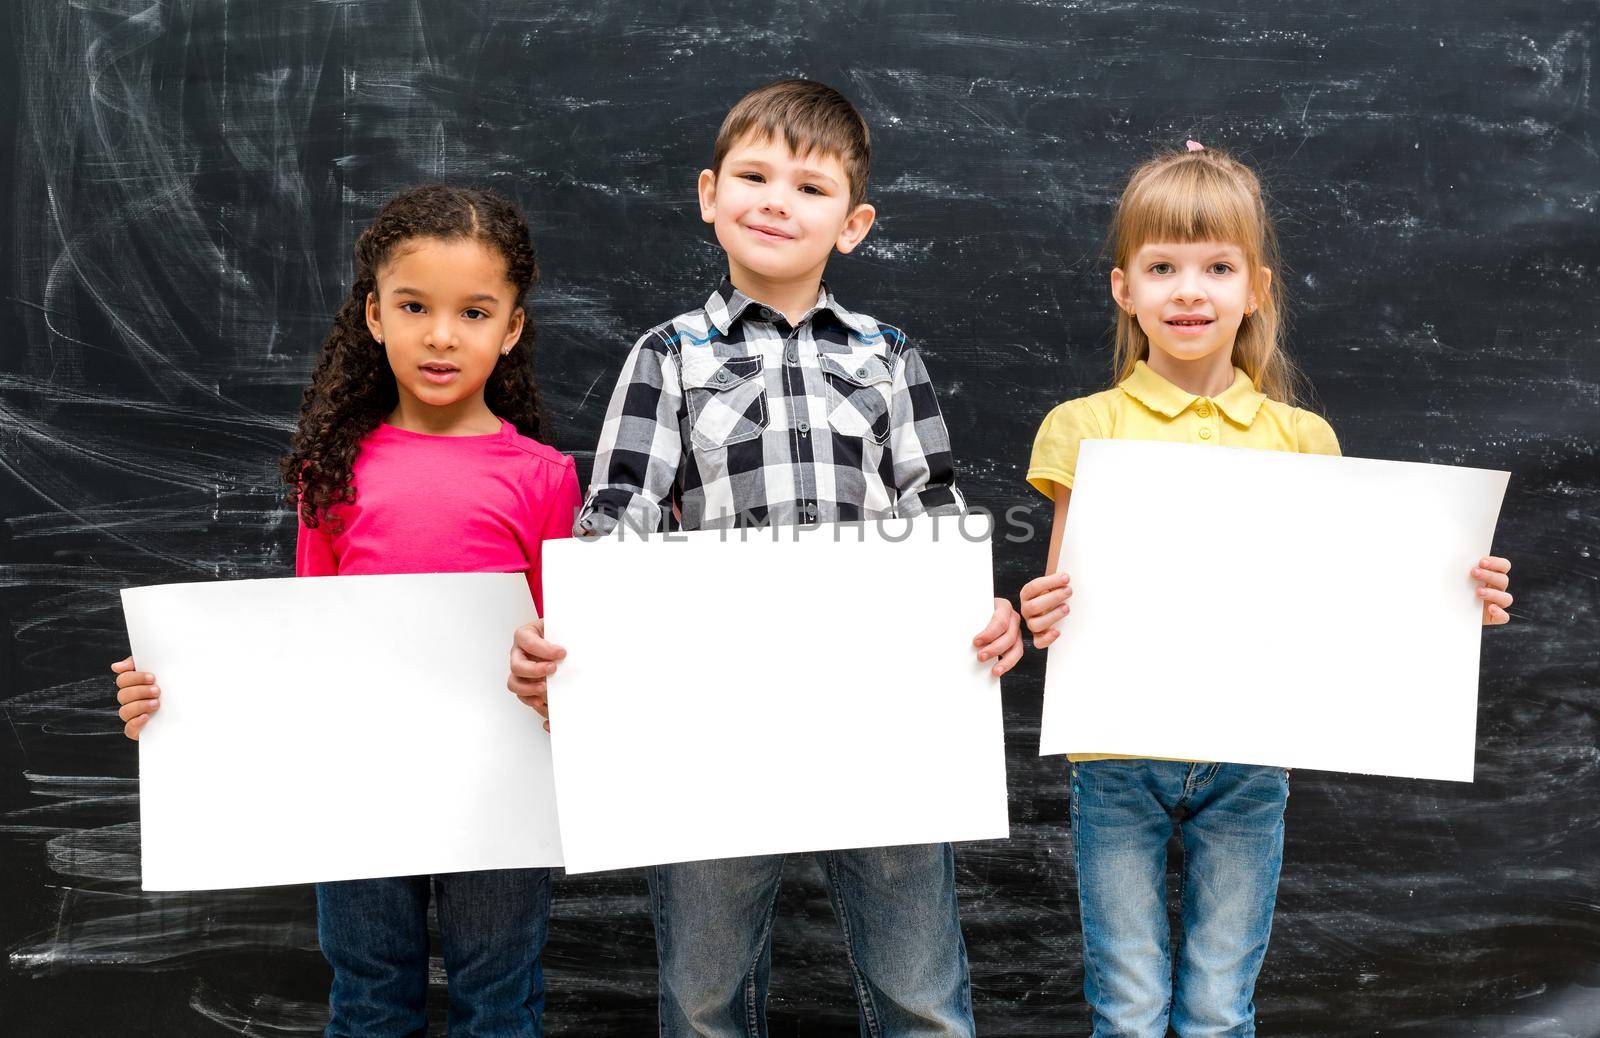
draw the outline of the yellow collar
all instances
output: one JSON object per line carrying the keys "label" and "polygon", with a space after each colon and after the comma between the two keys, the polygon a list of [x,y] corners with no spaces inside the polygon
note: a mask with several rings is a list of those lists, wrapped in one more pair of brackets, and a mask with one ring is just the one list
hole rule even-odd
{"label": "yellow collar", "polygon": [[[1136,362],[1134,372],[1118,385],[1122,390],[1145,406],[1170,418],[1175,418],[1200,398],[1177,387],[1151,369],[1144,360]],[[1244,371],[1236,367],[1234,382],[1213,399],[1219,409],[1235,424],[1246,427],[1251,424],[1265,398],[1255,387]]]}

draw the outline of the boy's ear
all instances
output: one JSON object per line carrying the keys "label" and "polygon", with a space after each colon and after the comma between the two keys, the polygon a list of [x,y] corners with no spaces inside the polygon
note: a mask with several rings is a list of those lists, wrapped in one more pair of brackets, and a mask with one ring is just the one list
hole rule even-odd
{"label": "boy's ear", "polygon": [[383,334],[381,325],[379,304],[377,292],[368,292],[365,309],[365,320],[370,333],[375,340],[381,344],[383,340]]}
{"label": "boy's ear", "polygon": [[697,188],[702,221],[709,224],[715,222],[716,204],[716,191],[717,175],[716,171],[709,169],[703,169],[699,175]]}
{"label": "boy's ear", "polygon": [[511,318],[507,334],[503,338],[500,352],[503,357],[516,345],[525,326],[525,309],[519,306],[514,312]]}
{"label": "boy's ear", "polygon": [[863,203],[856,206],[849,215],[836,241],[836,248],[842,254],[848,254],[865,239],[875,220],[875,209],[871,204]]}
{"label": "boy's ear", "polygon": [[1125,274],[1121,267],[1117,267],[1110,273],[1110,284],[1112,297],[1118,308],[1124,311],[1129,311],[1133,305],[1130,288]]}

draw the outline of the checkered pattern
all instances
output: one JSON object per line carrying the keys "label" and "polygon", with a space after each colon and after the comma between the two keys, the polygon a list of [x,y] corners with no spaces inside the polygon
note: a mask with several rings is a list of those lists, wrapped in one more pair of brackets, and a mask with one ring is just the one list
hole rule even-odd
{"label": "checkered pattern", "polygon": [[623,518],[632,529],[649,532],[858,520],[961,512],[965,503],[956,487],[948,435],[922,358],[898,329],[843,308],[823,286],[815,306],[792,328],[781,314],[750,299],[725,279],[703,307],[650,330],[637,341],[623,366],[602,429],[588,498],[578,518],[576,533],[607,533]]}

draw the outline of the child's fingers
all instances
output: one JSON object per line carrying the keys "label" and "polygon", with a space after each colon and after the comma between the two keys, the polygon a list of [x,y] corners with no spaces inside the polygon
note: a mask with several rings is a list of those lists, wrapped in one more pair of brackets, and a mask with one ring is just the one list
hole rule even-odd
{"label": "child's fingers", "polygon": [[514,638],[514,649],[532,658],[550,660],[563,658],[566,654],[565,649],[543,638],[543,620],[538,620],[517,629]]}
{"label": "child's fingers", "polygon": [[515,651],[510,658],[510,670],[513,676],[529,679],[545,678],[555,673],[558,667],[558,662],[529,658]]}
{"label": "child's fingers", "polygon": [[1033,597],[1047,592],[1052,587],[1052,578],[1047,576],[1030,579],[1020,590],[1020,597],[1024,602]]}
{"label": "child's fingers", "polygon": [[1061,633],[1060,628],[1052,628],[1036,636],[1033,641],[1035,649],[1044,649],[1058,639]]}
{"label": "child's fingers", "polygon": [[1063,605],[1048,613],[1028,620],[1029,631],[1036,635],[1041,635],[1053,629],[1057,623],[1070,613],[1070,606]]}
{"label": "child's fingers", "polygon": [[123,659],[112,664],[110,669],[115,673],[120,673],[133,670],[134,666],[134,662],[131,655]]}
{"label": "child's fingers", "polygon": [[130,671],[119,673],[116,678],[116,686],[120,689],[125,689],[137,686],[154,684],[156,678],[152,673],[144,672]]}
{"label": "child's fingers", "polygon": [[1016,665],[1024,653],[1024,644],[1019,634],[1006,650],[1002,654],[992,669],[992,674],[996,677],[1002,676]]}
{"label": "child's fingers", "polygon": [[1508,623],[1510,618],[1509,614],[1498,606],[1488,605],[1485,612],[1485,625],[1499,625]]}
{"label": "child's fingers", "polygon": [[1478,594],[1489,606],[1496,606],[1502,609],[1508,609],[1514,600],[1508,592],[1494,590],[1486,587],[1478,589]]}
{"label": "child's fingers", "polygon": [[547,689],[547,678],[522,678],[513,676],[508,679],[507,686],[508,690],[520,698],[536,695],[544,695]]}
{"label": "child's fingers", "polygon": [[120,707],[118,713],[119,718],[125,722],[129,722],[138,717],[150,715],[157,711],[160,706],[159,700],[152,699],[137,701],[125,704]]}
{"label": "child's fingers", "polygon": [[149,715],[141,715],[126,723],[124,727],[124,733],[127,738],[137,741],[143,728],[149,723]]}
{"label": "child's fingers", "polygon": [[1511,566],[1510,560],[1504,558],[1492,556],[1487,556],[1479,560],[1479,567],[1502,573],[1509,573]]}
{"label": "child's fingers", "polygon": [[160,694],[159,686],[152,685],[139,685],[119,690],[117,694],[117,701],[123,705],[140,701],[158,699]]}
{"label": "child's fingers", "polygon": [[1506,573],[1479,567],[1472,571],[1473,578],[1480,580],[1488,587],[1504,590],[1509,586],[1509,577]]}
{"label": "child's fingers", "polygon": [[512,651],[513,658],[522,657],[539,661],[555,661],[564,658],[566,654],[566,649],[540,638],[526,644],[520,641]]}
{"label": "child's fingers", "polygon": [[1024,618],[1036,616],[1055,608],[1065,599],[1066,589],[1059,589],[1028,598],[1025,593],[1022,599],[1020,611]]}
{"label": "child's fingers", "polygon": [[1034,598],[1060,588],[1068,586],[1071,578],[1065,573],[1058,573],[1039,577],[1029,581],[1021,590],[1021,596],[1024,601],[1030,598]]}
{"label": "child's fingers", "polygon": [[519,700],[525,705],[533,709],[543,717],[548,718],[548,708],[546,695],[542,693],[530,695],[518,695]]}
{"label": "child's fingers", "polygon": [[1025,617],[1039,616],[1054,610],[1074,594],[1070,587],[1065,587],[1058,590],[1035,598],[1031,600],[1024,600],[1022,612]]}
{"label": "child's fingers", "polygon": [[1020,619],[1017,613],[1007,605],[1005,609],[1004,626],[1002,632],[996,637],[983,645],[977,656],[980,661],[1002,658],[1020,638]]}

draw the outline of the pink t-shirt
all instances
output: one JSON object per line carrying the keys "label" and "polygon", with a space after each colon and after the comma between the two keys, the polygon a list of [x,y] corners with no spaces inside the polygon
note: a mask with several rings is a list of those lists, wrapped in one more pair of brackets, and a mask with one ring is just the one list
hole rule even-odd
{"label": "pink t-shirt", "polygon": [[314,530],[299,522],[296,575],[313,576],[446,572],[525,572],[536,606],[543,616],[540,544],[547,539],[569,537],[581,497],[573,458],[520,434],[504,420],[498,433],[473,436],[440,436],[410,432],[384,423],[362,440],[353,468],[355,502],[334,508],[337,525],[325,520]]}

